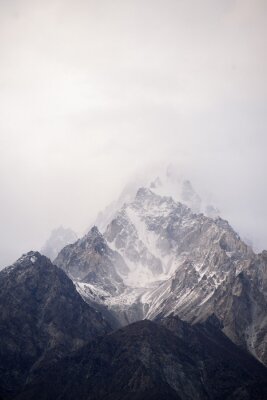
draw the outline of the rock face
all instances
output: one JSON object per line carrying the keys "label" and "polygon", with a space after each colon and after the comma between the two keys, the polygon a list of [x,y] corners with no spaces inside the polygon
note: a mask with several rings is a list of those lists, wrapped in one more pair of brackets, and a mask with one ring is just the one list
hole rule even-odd
{"label": "rock face", "polygon": [[105,334],[111,330],[108,323],[104,320],[100,314],[86,304],[77,292],[73,283],[62,270],[53,265],[50,260],[36,252],[31,252],[21,257],[16,263],[0,272],[0,395],[5,399],[12,398],[15,393],[20,391],[26,381],[31,381],[38,370],[72,351],[76,350],[96,336]]}
{"label": "rock face", "polygon": [[52,260],[53,261],[61,250],[67,245],[76,242],[78,238],[76,234],[71,229],[67,228],[65,228],[61,226],[62,227],[56,228],[58,229],[53,230],[49,238],[44,245],[41,250],[41,253]]}
{"label": "rock face", "polygon": [[160,400],[165,398],[169,400],[208,400],[212,399],[225,400],[265,400],[267,393],[267,370],[251,356],[239,349],[219,331],[215,328],[210,329],[207,325],[193,327],[176,318],[169,318],[162,321],[160,325],[150,321],[142,321],[135,323],[93,342],[69,357],[63,359],[56,363],[48,370],[44,370],[34,384],[29,384],[17,399],[24,400],[33,400],[37,398],[41,400],[59,399],[102,400]]}
{"label": "rock face", "polygon": [[[181,258],[185,259],[185,254],[194,252],[192,258],[198,255],[200,246],[207,248],[212,240],[221,240],[222,247],[224,238],[220,236],[224,230],[225,234],[231,235],[232,247],[236,244],[241,247],[244,252],[248,251],[246,246],[241,243],[237,235],[233,232],[228,224],[219,219],[216,221],[201,214],[195,214],[185,205],[175,202],[171,197],[159,196],[149,189],[140,187],[133,202],[124,205],[107,228],[105,236],[109,244],[123,256],[128,265],[133,265],[133,281],[128,283],[137,286],[142,285],[147,277],[147,281],[165,279],[173,274],[181,263]],[[134,280],[140,274],[140,282]],[[230,248],[224,250],[231,252]],[[210,230],[211,235],[205,230]]]}
{"label": "rock face", "polygon": [[149,173],[144,175],[137,176],[127,184],[120,195],[117,200],[108,205],[105,210],[99,213],[93,224],[99,227],[100,233],[104,233],[108,224],[114,219],[117,212],[122,208],[125,203],[130,203],[134,200],[136,193],[140,187],[146,187],[151,189],[155,193],[161,196],[167,196],[171,197],[176,201],[180,202],[187,206],[194,212],[199,213],[201,212],[210,217],[214,218],[219,216],[219,210],[208,201],[201,198],[194,188],[191,182],[178,172],[174,166],[169,165],[164,172],[154,170]]}
{"label": "rock face", "polygon": [[266,254],[257,255],[241,240],[228,223],[220,218],[212,218],[192,212],[187,206],[176,202],[170,197],[159,196],[149,189],[141,188],[132,202],[126,204],[117,212],[116,216],[108,226],[104,235],[109,246],[118,252],[124,259],[129,268],[129,272],[122,276],[126,289],[120,296],[101,300],[117,313],[122,324],[145,318],[153,319],[160,315],[164,317],[173,313],[191,323],[204,321],[214,313],[222,323],[224,332],[236,343],[246,348],[266,364],[267,350],[267,325]]}
{"label": "rock face", "polygon": [[[111,249],[97,227],[93,227],[85,236],[71,245],[65,247],[59,254],[54,263],[65,271],[70,278],[74,281],[78,291],[87,303],[102,313],[114,329],[120,327],[122,320],[124,324],[130,323],[128,318],[116,303],[115,307],[109,307],[110,303],[112,304],[114,298],[117,299],[128,290],[123,280],[130,270],[119,253]],[[135,313],[136,306],[134,304],[133,309]]]}
{"label": "rock face", "polygon": [[[154,192],[162,185],[157,179],[150,188],[140,188],[134,199],[122,205],[102,235],[95,226],[82,238],[62,249],[56,258],[55,265],[35,251],[23,256],[13,265],[0,272],[0,398],[7,400],[48,400],[52,399],[107,400],[212,400],[266,400],[267,394],[267,348],[267,252],[256,255],[239,237],[227,222],[216,216],[211,217],[193,211],[186,205]],[[182,196],[197,207],[199,200],[189,183],[184,183]],[[112,329],[127,325],[113,333]]]}
{"label": "rock face", "polygon": [[62,268],[73,280],[86,283],[90,283],[103,291],[113,295],[121,293],[124,288],[123,280],[120,275],[122,276],[128,272],[128,268],[123,259],[117,252],[110,249],[105,240],[96,227],[93,227],[83,238],[70,245],[65,247],[59,254],[53,263]]}

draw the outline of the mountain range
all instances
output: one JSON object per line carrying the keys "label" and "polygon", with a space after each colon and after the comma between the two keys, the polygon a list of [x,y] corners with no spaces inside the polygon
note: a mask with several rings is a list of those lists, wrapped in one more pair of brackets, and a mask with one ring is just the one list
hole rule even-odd
{"label": "mountain range", "polygon": [[[267,360],[267,312],[267,251],[257,255],[240,238],[227,222],[219,217],[211,218],[201,214],[197,214],[181,203],[174,201],[171,197],[159,196],[149,189],[140,187],[133,202],[124,204],[107,227],[103,235],[95,227],[81,240],[64,248],[54,262],[73,278],[73,270],[79,271],[81,261],[86,273],[92,269],[96,255],[102,259],[101,265],[107,265],[107,258],[114,268],[109,268],[108,281],[117,290],[111,293],[105,282],[107,278],[106,272],[98,268],[94,273],[94,279],[87,280],[79,276],[74,281],[79,292],[88,302],[105,305],[119,321],[123,325],[145,318],[153,320],[160,315],[164,317],[174,314],[191,323],[203,322],[213,314],[221,321],[223,332],[235,343],[244,347],[260,360],[266,364]],[[92,244],[101,242],[100,251],[95,247],[92,254]],[[121,260],[114,263],[114,258]],[[118,275],[122,281],[119,285]]]}
{"label": "mountain range", "polygon": [[[147,186],[138,188],[135,194],[128,190],[103,213],[97,217],[100,227],[92,226],[83,238],[70,240],[51,261],[37,252],[30,252],[23,256],[13,265],[0,272],[0,395],[4,399],[108,399],[112,400],[171,399],[267,399],[267,251],[257,254],[245,243],[214,207],[203,204],[189,181],[171,179],[170,173],[167,186],[159,177]],[[51,254],[56,254],[51,244]]]}

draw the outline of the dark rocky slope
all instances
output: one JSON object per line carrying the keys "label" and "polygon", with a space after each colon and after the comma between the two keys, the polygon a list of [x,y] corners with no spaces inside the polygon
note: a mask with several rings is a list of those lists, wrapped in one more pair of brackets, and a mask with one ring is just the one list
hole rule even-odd
{"label": "dark rocky slope", "polygon": [[26,380],[30,381],[39,368],[44,368],[51,362],[81,347],[95,336],[104,334],[110,331],[109,325],[102,316],[84,302],[77,292],[73,283],[62,270],[53,265],[50,260],[36,252],[30,252],[23,256],[13,265],[0,272],[0,397],[7,398],[12,398],[15,393],[20,391]]}
{"label": "dark rocky slope", "polygon": [[104,337],[97,339],[75,353],[53,365],[49,370],[43,370],[34,384],[28,385],[17,399],[22,400],[74,399],[87,400],[193,400],[261,400],[267,399],[267,369],[249,354],[238,348],[222,333],[212,323],[193,327],[177,318],[168,317],[159,324],[145,320],[130,325]]}

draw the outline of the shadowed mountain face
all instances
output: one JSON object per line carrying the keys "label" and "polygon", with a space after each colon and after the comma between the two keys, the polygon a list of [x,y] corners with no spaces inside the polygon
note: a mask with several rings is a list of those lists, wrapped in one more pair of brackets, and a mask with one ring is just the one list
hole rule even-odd
{"label": "shadowed mountain face", "polygon": [[85,303],[77,292],[73,283],[62,270],[53,265],[50,260],[36,252],[31,252],[21,257],[14,265],[0,271],[0,394],[5,398],[11,397],[23,386],[26,381],[30,381],[38,369],[46,366],[52,360],[56,360],[64,355],[81,347],[95,336],[104,334],[110,331],[110,327],[100,314]]}
{"label": "shadowed mountain face", "polygon": [[176,318],[169,317],[163,320],[160,324],[145,320],[130,325],[104,337],[96,340],[69,356],[52,365],[49,369],[40,371],[38,378],[35,382],[26,386],[24,392],[17,399],[24,400],[72,399],[86,400],[159,400],[163,399],[190,400],[239,400],[243,399],[258,400],[266,400],[267,392],[267,370],[249,354],[237,348],[227,337],[211,324],[192,326]]}

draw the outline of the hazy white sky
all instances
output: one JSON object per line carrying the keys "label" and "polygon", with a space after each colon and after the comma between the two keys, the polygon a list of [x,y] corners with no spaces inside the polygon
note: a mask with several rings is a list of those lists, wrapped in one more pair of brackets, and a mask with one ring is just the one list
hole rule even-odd
{"label": "hazy white sky", "polygon": [[83,231],[95,214],[118,195],[123,186],[134,172],[157,162],[168,160],[182,165],[199,190],[212,193],[223,214],[242,235],[252,238],[260,248],[267,248],[267,187],[266,183],[267,123],[267,70],[266,33],[267,2],[263,0],[88,0],[0,0],[0,218],[0,265],[5,265],[15,260],[21,253],[41,246],[53,228],[61,224],[71,227],[79,233]]}

